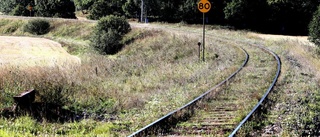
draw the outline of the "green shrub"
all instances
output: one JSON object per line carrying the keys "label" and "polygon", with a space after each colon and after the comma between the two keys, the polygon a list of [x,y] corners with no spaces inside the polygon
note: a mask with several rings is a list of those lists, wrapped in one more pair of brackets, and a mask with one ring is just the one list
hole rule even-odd
{"label": "green shrub", "polygon": [[110,16],[104,17],[100,19],[94,31],[94,34],[91,39],[91,45],[101,53],[104,54],[114,54],[118,52],[122,47],[123,46],[120,42],[124,34],[128,33],[131,29],[129,24],[126,20],[125,18],[111,15]]}
{"label": "green shrub", "polygon": [[33,19],[35,20],[30,20],[24,27],[24,32],[28,32],[35,35],[41,35],[46,34],[49,30],[50,24],[47,20],[41,19]]}
{"label": "green shrub", "polygon": [[107,16],[100,19],[96,28],[99,31],[103,30],[107,32],[110,29],[115,30],[119,35],[123,35],[131,31],[130,25],[126,20],[124,17],[115,16],[113,15],[109,15],[111,16]]}
{"label": "green shrub", "polygon": [[309,40],[314,43],[319,47],[320,47],[320,6],[319,4],[318,9],[314,14],[312,20],[309,25]]}

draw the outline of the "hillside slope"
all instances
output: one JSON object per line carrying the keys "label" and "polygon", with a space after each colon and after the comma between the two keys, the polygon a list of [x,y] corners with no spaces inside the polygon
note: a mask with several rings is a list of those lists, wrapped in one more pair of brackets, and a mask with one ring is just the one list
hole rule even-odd
{"label": "hillside slope", "polygon": [[77,56],[72,56],[63,49],[60,44],[51,40],[41,38],[19,37],[5,36],[0,36],[0,61],[1,67],[6,66],[24,66],[22,67],[31,66],[61,66],[67,67],[65,66],[80,64],[80,60]]}

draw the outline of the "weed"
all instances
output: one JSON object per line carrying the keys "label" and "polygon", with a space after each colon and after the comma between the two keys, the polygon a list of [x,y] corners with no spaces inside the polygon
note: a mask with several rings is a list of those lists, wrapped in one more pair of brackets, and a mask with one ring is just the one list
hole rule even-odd
{"label": "weed", "polygon": [[[124,136],[147,124],[184,104],[222,80],[236,69],[243,60],[242,52],[228,45],[237,45],[231,42],[225,42],[218,40],[209,41],[207,49],[206,63],[200,63],[197,54],[198,35],[184,36],[179,33],[175,34],[158,30],[134,29],[126,35],[121,43],[126,44],[122,51],[115,55],[105,56],[99,55],[88,46],[88,40],[95,23],[73,21],[69,20],[57,20],[53,19],[48,21],[52,24],[50,32],[43,36],[63,43],[64,47],[72,53],[81,57],[81,65],[68,68],[60,67],[34,67],[26,69],[18,68],[1,68],[0,79],[0,108],[13,106],[13,96],[26,89],[35,88],[40,89],[36,101],[43,101],[62,104],[64,108],[84,115],[85,119],[77,122],[65,123],[34,122],[31,118],[22,119],[28,123],[17,125],[21,120],[13,121],[9,119],[0,119],[0,136],[40,136],[53,135],[88,136],[105,135]],[[271,49],[277,52],[283,60],[283,66],[281,79],[278,84],[278,93],[270,98],[280,106],[269,113],[281,119],[273,119],[264,123],[270,123],[281,122],[283,134],[296,133],[299,137],[303,132],[311,133],[313,127],[317,126],[318,97],[316,83],[319,78],[317,72],[320,65],[317,58],[311,55],[313,49],[304,50],[303,46],[296,45],[287,41],[269,41],[265,44]],[[258,98],[262,95],[253,91],[263,91],[269,85],[270,73],[275,70],[265,68],[267,67],[263,64],[274,65],[269,63],[273,59],[257,56],[261,53],[251,50],[253,60],[264,60],[247,66],[242,78],[235,78],[236,82],[246,82],[252,89],[245,90],[243,86],[236,86],[232,89],[237,92],[245,91],[246,98]],[[0,20],[0,33],[8,35],[31,35],[21,32],[24,21],[7,19],[9,20]],[[219,36],[226,36],[247,41],[245,32],[236,32],[221,29],[211,30],[208,34]],[[253,124],[247,131],[256,130],[252,127],[262,127],[262,124]],[[30,125],[29,131],[24,133],[21,127]],[[195,27],[187,29],[196,32],[201,32],[199,28]],[[247,75],[253,71],[252,67],[259,67],[255,74]],[[254,105],[253,101],[239,103]],[[179,29],[186,30],[185,26],[179,24]],[[243,113],[247,112],[252,107],[244,108]],[[111,122],[99,122],[91,119],[97,119]],[[240,112],[238,120],[243,118]],[[259,43],[264,41],[260,40],[253,41]]]}
{"label": "weed", "polygon": [[22,21],[17,21],[19,22],[13,22],[6,25],[2,27],[2,33],[5,34],[11,34],[17,31],[19,28],[23,23]]}

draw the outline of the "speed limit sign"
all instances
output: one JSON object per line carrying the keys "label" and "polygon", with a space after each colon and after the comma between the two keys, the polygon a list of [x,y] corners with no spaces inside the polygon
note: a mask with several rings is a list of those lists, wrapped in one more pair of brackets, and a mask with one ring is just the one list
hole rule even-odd
{"label": "speed limit sign", "polygon": [[198,4],[198,8],[200,12],[205,13],[207,13],[211,8],[211,3],[207,0],[201,0]]}

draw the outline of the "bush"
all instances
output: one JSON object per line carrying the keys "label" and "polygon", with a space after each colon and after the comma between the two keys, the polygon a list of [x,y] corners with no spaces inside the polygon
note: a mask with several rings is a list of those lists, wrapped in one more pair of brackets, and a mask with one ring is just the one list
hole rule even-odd
{"label": "bush", "polygon": [[318,9],[314,14],[312,20],[309,25],[309,40],[314,43],[319,47],[320,47],[320,6],[319,4]]}
{"label": "bush", "polygon": [[124,45],[120,43],[120,42],[124,34],[128,33],[131,29],[129,24],[124,17],[119,17],[111,15],[110,16],[104,17],[100,19],[94,31],[94,35],[91,39],[91,45],[101,53],[104,54],[114,54],[118,52],[122,47]]}
{"label": "bush", "polygon": [[24,27],[24,32],[28,32],[35,35],[41,35],[46,34],[49,30],[50,24],[47,20],[41,19],[33,19],[35,20],[30,20]]}
{"label": "bush", "polygon": [[108,31],[110,29],[115,30],[119,35],[123,35],[131,31],[130,25],[126,20],[124,17],[120,17],[112,15],[108,16],[107,16],[100,19],[97,26],[97,30],[101,30]]}

